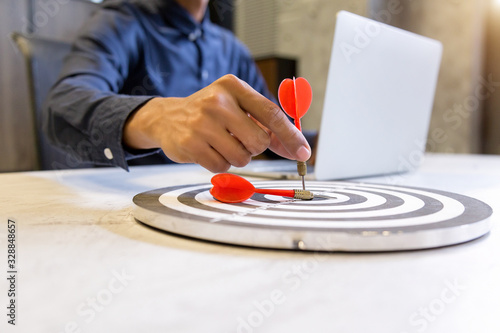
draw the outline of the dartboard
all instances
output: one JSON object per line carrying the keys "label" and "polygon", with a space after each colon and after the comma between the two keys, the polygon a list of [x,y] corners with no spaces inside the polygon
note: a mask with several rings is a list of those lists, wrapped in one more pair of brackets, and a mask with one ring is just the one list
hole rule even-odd
{"label": "dartboard", "polygon": [[[309,182],[306,188],[318,195],[312,200],[308,201],[269,195],[256,194],[242,203],[230,204],[216,201],[209,192],[212,184],[199,184],[168,187],[140,193],[134,197],[134,216],[140,222],[168,232],[205,240],[254,247],[319,251],[387,251],[420,249],[444,246],[470,241],[489,232],[492,209],[485,203],[467,196],[443,191],[410,187],[350,182]],[[302,185],[295,181],[259,181],[252,184],[257,188],[296,189]]]}

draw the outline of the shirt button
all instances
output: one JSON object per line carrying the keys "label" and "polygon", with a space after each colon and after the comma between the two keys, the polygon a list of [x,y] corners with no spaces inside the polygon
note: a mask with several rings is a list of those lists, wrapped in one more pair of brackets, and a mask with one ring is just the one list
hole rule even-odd
{"label": "shirt button", "polygon": [[113,159],[113,155],[112,151],[108,148],[105,148],[104,150],[104,154],[107,159],[111,160]]}
{"label": "shirt button", "polygon": [[197,29],[196,30],[192,32],[188,35],[188,39],[192,42],[193,42],[198,38],[201,36],[201,30]]}
{"label": "shirt button", "polygon": [[207,70],[202,70],[201,76],[203,80],[207,80],[209,75],[209,74]]}

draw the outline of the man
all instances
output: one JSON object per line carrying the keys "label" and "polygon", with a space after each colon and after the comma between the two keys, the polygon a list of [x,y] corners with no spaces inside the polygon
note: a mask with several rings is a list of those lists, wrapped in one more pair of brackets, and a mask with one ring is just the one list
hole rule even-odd
{"label": "man", "polygon": [[[95,14],[73,46],[73,51],[66,60],[59,80],[49,93],[44,114],[44,130],[52,142],[64,148],[81,160],[106,165],[115,165],[127,169],[128,162],[136,158],[149,158],[145,163],[156,163],[170,160],[180,163],[197,163],[213,172],[224,172],[231,166],[244,166],[255,156],[269,148],[283,157],[305,162],[310,156],[310,148],[302,134],[291,124],[278,106],[264,96],[270,97],[264,82],[248,52],[229,32],[211,23],[207,11],[208,0],[110,0]],[[160,148],[164,154],[157,154]]]}

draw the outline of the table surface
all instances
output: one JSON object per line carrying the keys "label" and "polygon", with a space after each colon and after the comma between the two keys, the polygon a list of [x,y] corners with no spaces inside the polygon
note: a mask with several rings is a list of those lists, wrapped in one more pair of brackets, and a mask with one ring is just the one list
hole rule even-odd
{"label": "table surface", "polygon": [[199,167],[191,165],[133,167],[130,172],[111,168],[0,174],[0,229],[1,269],[7,276],[7,219],[15,220],[17,227],[17,315],[15,328],[7,324],[7,279],[0,278],[0,331],[33,332],[364,332],[500,332],[500,237],[498,226],[500,203],[500,156],[430,154],[426,156],[422,165],[416,172],[389,177],[366,178],[362,181],[424,187],[454,192],[474,197],[493,207],[492,231],[480,239],[459,245],[422,251],[383,253],[318,253],[256,249],[205,242],[161,232],[137,222],[132,215],[132,197],[139,192],[173,185],[208,182],[212,175]]}

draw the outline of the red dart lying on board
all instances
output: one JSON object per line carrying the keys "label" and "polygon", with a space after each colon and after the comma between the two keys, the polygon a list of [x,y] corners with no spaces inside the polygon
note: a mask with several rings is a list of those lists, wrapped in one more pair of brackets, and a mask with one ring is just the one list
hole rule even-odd
{"label": "red dart lying on board", "polygon": [[212,177],[211,182],[213,186],[210,190],[210,192],[214,198],[222,202],[229,203],[237,203],[242,202],[250,198],[255,193],[274,195],[288,197],[305,200],[311,200],[314,198],[314,194],[309,191],[300,190],[266,189],[255,188],[249,181],[237,175],[226,173],[218,174]]}

